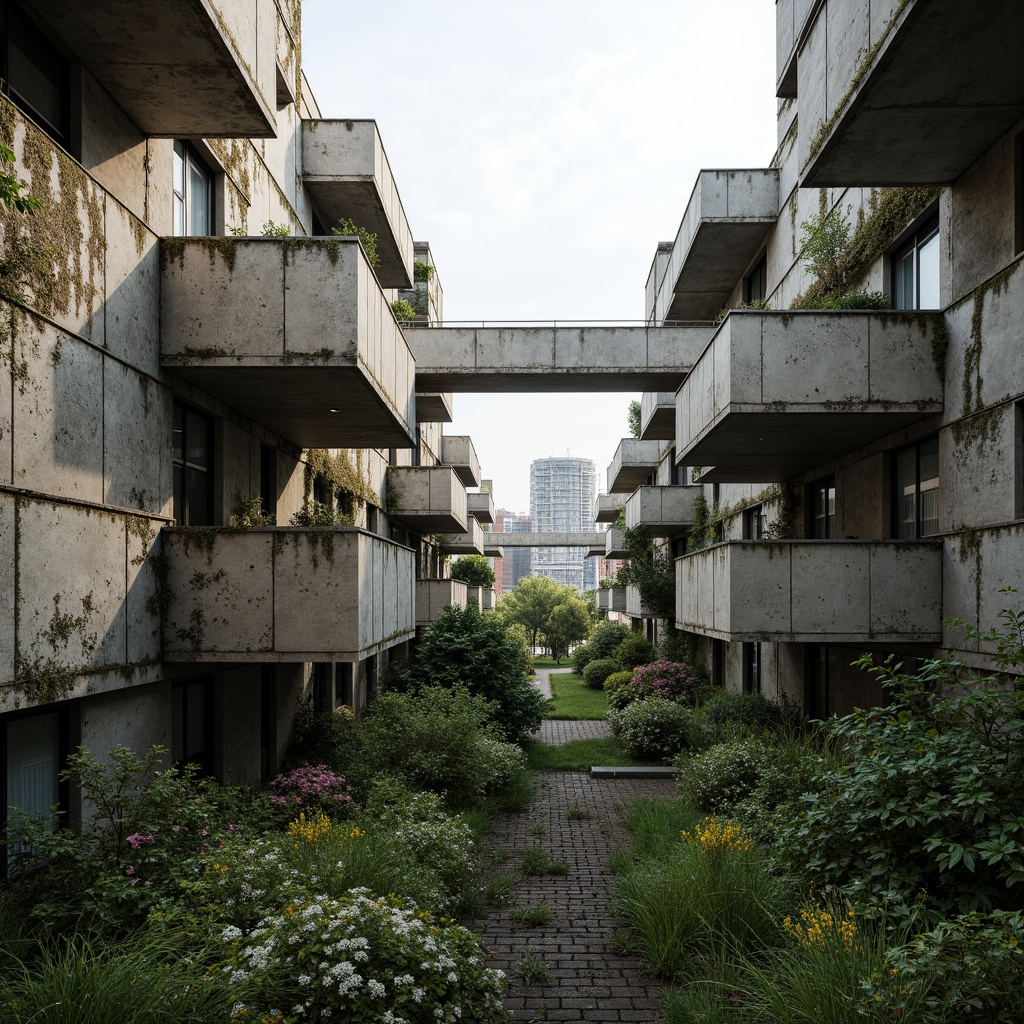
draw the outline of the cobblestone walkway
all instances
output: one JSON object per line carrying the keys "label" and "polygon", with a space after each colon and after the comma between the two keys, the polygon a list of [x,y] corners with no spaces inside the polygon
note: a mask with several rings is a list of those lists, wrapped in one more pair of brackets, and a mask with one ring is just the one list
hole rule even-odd
{"label": "cobblestone walkway", "polygon": [[[542,722],[539,730],[533,734],[533,738],[545,745],[561,745],[574,740],[603,738],[611,734],[608,723],[602,720],[586,721],[546,720]],[[544,696],[551,698],[550,675],[555,672],[570,672],[571,668],[537,669],[535,684]]]}
{"label": "cobblestone walkway", "polygon": [[[487,916],[465,922],[482,937],[490,966],[500,968],[509,976],[506,1004],[517,1021],[657,1022],[661,1019],[659,985],[641,973],[638,959],[619,955],[611,941],[611,933],[622,924],[607,909],[613,879],[606,866],[611,852],[629,847],[629,834],[618,811],[640,796],[673,796],[674,781],[642,779],[595,780],[583,772],[538,773],[533,804],[524,814],[498,817],[488,838],[493,849],[508,857],[504,870],[511,873],[521,869],[523,852],[540,849],[554,861],[565,861],[567,874],[526,877],[516,888],[512,904],[490,908]],[[516,975],[515,966],[528,954],[547,963],[549,979],[528,985]],[[537,928],[515,921],[511,915],[515,909],[541,904],[551,912],[550,922]],[[555,722],[569,738],[580,738],[570,727],[599,725],[604,723]],[[553,737],[543,742],[565,742]]]}

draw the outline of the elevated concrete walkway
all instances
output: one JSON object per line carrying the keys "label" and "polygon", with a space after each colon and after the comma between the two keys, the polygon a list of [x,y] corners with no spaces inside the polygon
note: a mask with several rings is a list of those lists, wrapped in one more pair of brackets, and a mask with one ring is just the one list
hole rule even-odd
{"label": "elevated concrete walkway", "polygon": [[712,324],[672,326],[542,326],[513,324],[505,326],[440,326],[422,330],[408,330],[405,334],[416,359],[416,391],[433,392],[569,392],[676,391],[715,333]]}
{"label": "elevated concrete walkway", "polygon": [[604,533],[505,533],[489,532],[486,537],[497,539],[502,548],[570,547],[600,548],[602,554],[604,553],[606,537]]}

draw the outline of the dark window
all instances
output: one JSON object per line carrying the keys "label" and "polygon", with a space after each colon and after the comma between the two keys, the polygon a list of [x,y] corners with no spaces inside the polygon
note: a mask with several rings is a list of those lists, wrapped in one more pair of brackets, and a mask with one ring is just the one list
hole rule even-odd
{"label": "dark window", "polygon": [[314,663],[313,668],[312,693],[314,710],[321,713],[334,711],[334,690],[333,663]]}
{"label": "dark window", "polygon": [[808,489],[810,521],[810,536],[815,539],[834,539],[836,534],[836,498],[835,477],[828,477],[811,484]]}
{"label": "dark window", "polygon": [[761,645],[759,642],[743,644],[743,687],[745,692],[751,692],[762,693],[762,685]]}
{"label": "dark window", "polygon": [[764,535],[764,508],[761,503],[745,510],[743,514],[743,536],[745,540],[761,540]]}
{"label": "dark window", "polygon": [[744,279],[744,301],[748,303],[756,301],[763,301],[767,295],[767,254],[764,254],[752,270],[749,276]]}
{"label": "dark window", "polygon": [[833,715],[835,711],[835,692],[836,658],[833,648],[827,645],[808,645],[808,666],[806,690],[806,710],[811,718],[823,720]]}
{"label": "dark window", "polygon": [[261,668],[260,697],[261,776],[265,783],[275,774],[276,764],[276,666],[264,664]]}
{"label": "dark window", "polygon": [[177,525],[186,526],[213,525],[213,427],[211,418],[191,407],[175,401],[173,408],[172,468],[173,474],[173,513]]}
{"label": "dark window", "polygon": [[894,536],[898,539],[912,540],[937,534],[939,529],[938,518],[939,492],[939,461],[938,438],[936,437],[899,451],[893,457],[893,484],[894,508],[893,512]]}
{"label": "dark window", "polygon": [[354,671],[354,665],[350,663],[336,663],[336,700],[338,706],[345,705],[355,710]]}
{"label": "dark window", "polygon": [[687,483],[687,467],[683,465],[673,465],[671,472],[671,484],[678,486],[685,486]]}
{"label": "dark window", "polygon": [[726,645],[725,641],[718,639],[712,639],[712,681],[713,685],[725,688]]}
{"label": "dark window", "polygon": [[0,25],[2,29],[2,44],[0,48],[0,73],[3,79],[3,91],[21,110],[58,143],[67,148],[69,136],[70,82],[68,63],[51,43],[13,4],[3,2],[0,6]]}
{"label": "dark window", "polygon": [[178,236],[206,236],[213,234],[213,176],[192,146],[188,142],[175,141],[173,164],[173,235]]}
{"label": "dark window", "polygon": [[274,448],[261,444],[260,453],[260,493],[262,512],[266,515],[276,516],[278,492],[276,466],[276,452]]}
{"label": "dark window", "polygon": [[926,221],[892,257],[892,295],[893,307],[897,309],[940,309],[939,282],[939,240],[938,219],[937,215]]}
{"label": "dark window", "polygon": [[197,765],[201,774],[212,775],[214,767],[213,758],[213,682],[208,678],[173,683],[172,689],[172,735],[171,750],[172,760],[179,765],[192,764]]}

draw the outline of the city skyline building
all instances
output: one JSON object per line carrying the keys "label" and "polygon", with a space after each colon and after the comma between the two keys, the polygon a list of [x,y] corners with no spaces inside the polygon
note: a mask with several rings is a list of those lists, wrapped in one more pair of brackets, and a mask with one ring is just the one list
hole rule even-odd
{"label": "city skyline building", "polygon": [[[500,594],[511,590],[520,579],[531,574],[532,560],[532,548],[509,548],[503,557],[494,559],[496,594]],[[494,533],[533,533],[533,522],[531,516],[525,513],[516,514],[504,509],[499,509],[495,516]]]}
{"label": "city skyline building", "polygon": [[[536,459],[531,463],[530,476],[531,513],[534,531],[540,533],[588,532],[594,530],[593,508],[597,489],[597,470],[593,460],[569,456]],[[595,588],[597,583],[596,561],[586,557],[586,549],[582,547],[557,548],[541,547],[533,550],[532,574],[548,576],[562,583],[573,586],[580,592]]]}

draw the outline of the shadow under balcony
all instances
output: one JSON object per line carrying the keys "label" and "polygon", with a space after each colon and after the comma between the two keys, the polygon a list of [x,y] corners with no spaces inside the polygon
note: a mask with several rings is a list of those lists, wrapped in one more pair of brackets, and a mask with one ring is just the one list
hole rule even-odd
{"label": "shadow under balcony", "polygon": [[284,528],[201,528],[165,528],[161,533],[164,578],[160,583],[166,608],[163,618],[163,659],[169,662],[277,662],[358,661],[411,638],[415,631],[412,591],[416,555],[411,549],[357,528],[320,529]]}
{"label": "shadow under balcony", "polygon": [[731,311],[676,396],[676,447],[678,464],[702,468],[701,482],[779,482],[812,469],[942,411],[946,331],[941,312],[827,312],[810,310],[787,312]]}
{"label": "shadow under balcony", "polygon": [[301,447],[409,447],[415,444],[414,358],[357,240],[317,238],[166,238],[161,240],[161,365]]}
{"label": "shadow under balcony", "polygon": [[942,541],[821,541],[726,542],[676,559],[676,626],[681,629],[732,642],[775,641],[817,643],[940,643],[942,635]]}

